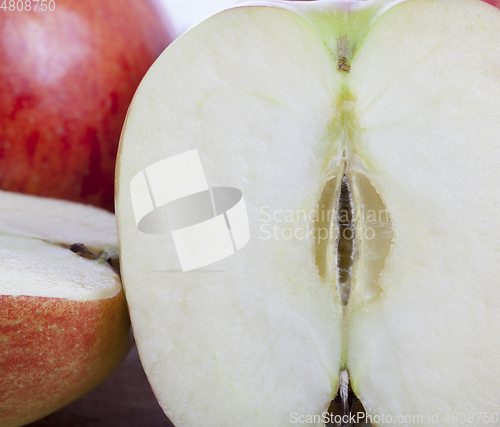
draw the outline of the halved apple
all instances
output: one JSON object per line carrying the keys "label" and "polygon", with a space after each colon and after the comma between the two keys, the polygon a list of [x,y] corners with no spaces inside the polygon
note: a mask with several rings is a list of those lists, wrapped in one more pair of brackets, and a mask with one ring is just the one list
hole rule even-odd
{"label": "halved apple", "polygon": [[84,395],[106,378],[121,362],[130,348],[128,312],[119,277],[107,262],[118,257],[114,214],[85,205],[0,191],[0,425],[7,427],[24,425],[41,418]]}
{"label": "halved apple", "polygon": [[[162,407],[177,426],[251,426],[324,425],[323,415],[338,392],[341,370],[345,392],[348,371],[352,388],[377,426],[410,426],[449,425],[499,425],[500,403],[500,173],[500,10],[478,0],[269,2],[225,11],[205,21],[174,42],[152,67],[137,90],[123,131],[118,166],[118,215],[122,269],[135,335],[145,370]],[[233,187],[241,191],[243,203],[236,214],[231,203],[217,203],[215,187]],[[201,268],[184,268],[186,255],[200,261]],[[245,242],[245,205],[250,239]]]}

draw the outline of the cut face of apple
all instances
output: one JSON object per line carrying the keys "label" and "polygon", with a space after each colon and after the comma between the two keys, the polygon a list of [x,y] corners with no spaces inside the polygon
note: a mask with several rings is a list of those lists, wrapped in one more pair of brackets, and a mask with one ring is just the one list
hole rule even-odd
{"label": "cut face of apple", "polygon": [[[477,0],[355,1],[280,2],[237,8],[220,13],[189,31],[169,47],[149,71],[135,95],[122,135],[118,167],[118,215],[122,272],[136,340],[144,367],[159,402],[176,426],[251,426],[324,425],[322,416],[338,393],[341,371],[348,371],[353,390],[376,426],[452,425],[456,413],[468,414],[463,426],[499,425],[500,405],[500,179],[500,10]],[[241,202],[221,203],[216,195],[229,186],[242,192]],[[196,261],[199,268],[185,268],[188,259]]]}
{"label": "cut face of apple", "polygon": [[0,193],[0,426],[21,426],[43,417],[82,396],[103,381],[121,362],[130,348],[128,313],[118,274],[107,263],[107,258],[117,258],[117,247],[114,215],[99,209],[74,203],[4,192]]}

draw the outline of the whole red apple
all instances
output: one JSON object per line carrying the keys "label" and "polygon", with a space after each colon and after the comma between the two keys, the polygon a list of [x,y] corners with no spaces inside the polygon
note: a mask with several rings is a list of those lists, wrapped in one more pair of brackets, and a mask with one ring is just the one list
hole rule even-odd
{"label": "whole red apple", "polygon": [[[6,10],[0,10],[0,189],[47,196],[89,203],[112,210],[115,157],[121,130],[128,106],[141,79],[149,67],[174,37],[157,0],[52,0],[24,1],[6,2]],[[11,11],[11,3],[21,10]]]}

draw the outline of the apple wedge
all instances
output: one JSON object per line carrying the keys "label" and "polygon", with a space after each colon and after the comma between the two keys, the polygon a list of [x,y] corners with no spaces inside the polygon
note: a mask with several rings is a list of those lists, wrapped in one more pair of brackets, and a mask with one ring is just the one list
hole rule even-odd
{"label": "apple wedge", "polygon": [[125,300],[118,274],[106,262],[117,257],[116,229],[114,215],[102,210],[85,205],[0,191],[0,425],[7,427],[21,426],[41,418],[84,395],[105,379],[121,362],[130,348],[129,319]]}
{"label": "apple wedge", "polygon": [[500,174],[500,10],[479,0],[361,1],[268,2],[231,9],[211,17],[175,41],[153,65],[138,88],[125,123],[119,151],[117,208],[122,272],[136,340],[143,365],[162,408],[177,427],[328,425],[328,407],[341,388],[345,416],[349,415],[348,381],[375,426],[500,426]]}

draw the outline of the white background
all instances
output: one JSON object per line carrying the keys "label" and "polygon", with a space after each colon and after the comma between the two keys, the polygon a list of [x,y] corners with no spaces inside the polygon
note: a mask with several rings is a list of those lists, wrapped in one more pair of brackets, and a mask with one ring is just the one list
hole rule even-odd
{"label": "white background", "polygon": [[192,26],[200,22],[209,16],[219,11],[227,8],[239,2],[238,0],[160,0],[164,3],[173,25],[177,36],[179,35]]}

